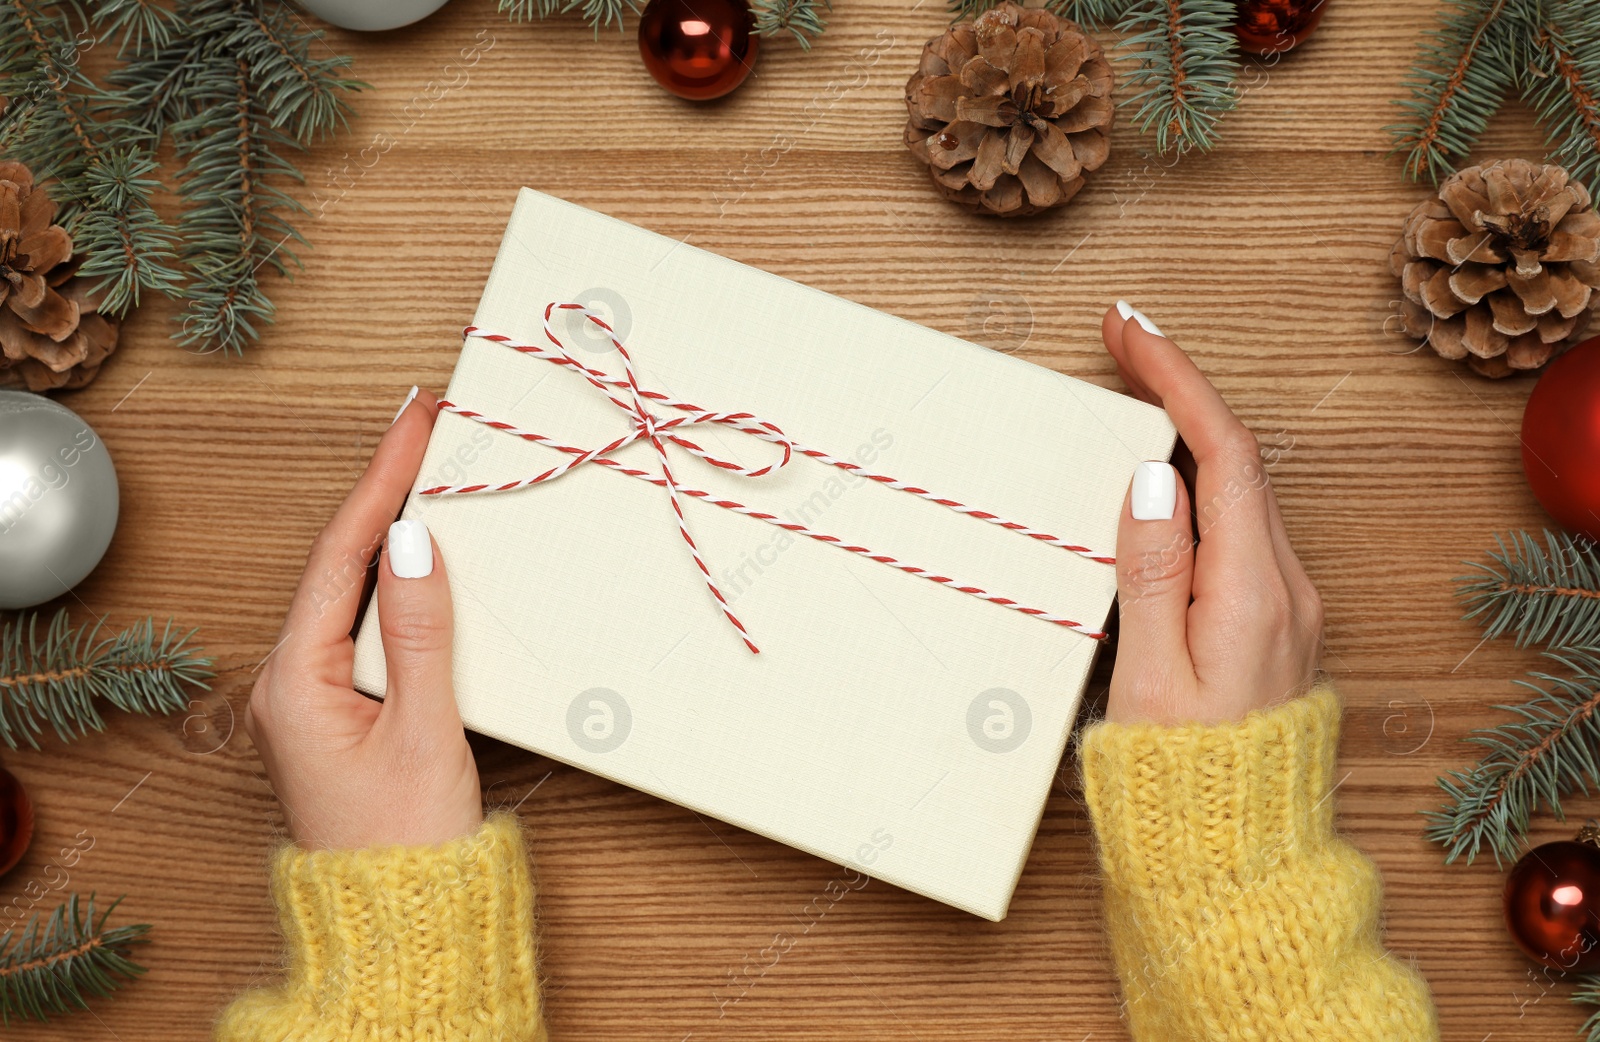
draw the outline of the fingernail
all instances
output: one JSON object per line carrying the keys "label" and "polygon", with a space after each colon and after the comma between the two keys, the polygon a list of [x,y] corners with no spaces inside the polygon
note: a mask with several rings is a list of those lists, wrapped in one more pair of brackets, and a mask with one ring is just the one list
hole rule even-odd
{"label": "fingernail", "polygon": [[1130,505],[1132,517],[1136,520],[1170,520],[1174,515],[1176,504],[1176,471],[1169,465],[1162,462],[1141,462],[1136,469],[1132,482]]}
{"label": "fingernail", "polygon": [[397,421],[409,405],[416,397],[419,390],[418,386],[413,385],[391,421],[391,426]]}
{"label": "fingernail", "polygon": [[1119,314],[1125,321],[1131,318],[1135,320],[1145,331],[1157,336],[1165,336],[1157,325],[1144,314],[1130,305],[1126,301],[1118,300],[1115,305]]}
{"label": "fingernail", "polygon": [[433,567],[433,550],[427,526],[420,520],[406,519],[393,522],[388,531],[388,545],[390,569],[397,578],[407,579],[425,577],[431,574]]}

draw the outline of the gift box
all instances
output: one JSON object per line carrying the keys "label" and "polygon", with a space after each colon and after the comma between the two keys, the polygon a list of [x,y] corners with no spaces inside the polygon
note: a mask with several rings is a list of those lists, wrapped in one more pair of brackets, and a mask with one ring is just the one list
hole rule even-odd
{"label": "gift box", "polygon": [[[455,693],[466,726],[995,921],[1004,917],[1057,771],[1115,593],[1113,550],[1122,501],[1137,462],[1169,457],[1176,435],[1164,411],[1096,386],[879,312],[530,190],[522,190],[453,375],[405,516],[426,522],[447,565],[455,612]],[[355,686],[381,698],[386,674],[373,602],[356,639]]]}

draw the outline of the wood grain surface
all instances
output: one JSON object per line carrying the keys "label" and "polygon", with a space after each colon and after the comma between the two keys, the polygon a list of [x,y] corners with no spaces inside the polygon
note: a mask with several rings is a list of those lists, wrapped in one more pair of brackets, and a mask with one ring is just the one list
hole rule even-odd
{"label": "wood grain surface", "polygon": [[[39,837],[0,895],[18,909],[61,849],[86,835],[94,845],[70,871],[70,890],[127,896],[120,917],[154,924],[145,980],[69,1021],[0,1030],[5,1038],[183,1042],[207,1038],[214,1011],[242,989],[273,979],[281,959],[264,867],[284,823],[253,748],[238,724],[257,666],[271,649],[311,539],[345,494],[410,384],[443,389],[519,186],[532,186],[716,252],[1109,387],[1119,384],[1096,335],[1100,312],[1120,296],[1143,308],[1187,348],[1279,459],[1272,474],[1294,542],[1327,600],[1329,668],[1348,700],[1337,801],[1342,828],[1384,871],[1388,944],[1427,975],[1451,1042],[1572,1038],[1585,1014],[1514,952],[1500,923],[1500,873],[1492,862],[1449,867],[1420,834],[1438,774],[1471,758],[1458,740],[1518,694],[1510,682],[1538,660],[1463,624],[1450,581],[1503,530],[1548,523],[1521,479],[1517,430],[1531,380],[1484,381],[1385,332],[1397,292],[1385,262],[1404,215],[1426,192],[1402,182],[1384,131],[1417,35],[1436,17],[1435,3],[1335,0],[1318,34],[1277,66],[1252,68],[1217,152],[1170,165],[1123,118],[1110,160],[1067,210],[1011,224],[971,217],[939,199],[901,143],[903,86],[925,41],[947,23],[937,1],[842,0],[815,49],[765,42],[754,79],[724,102],[695,106],[667,96],[646,77],[631,34],[593,37],[576,21],[514,27],[486,0],[458,0],[427,22],[388,35],[328,34],[369,84],[351,133],[306,157],[304,273],[272,287],[279,319],[244,358],[193,356],[171,343],[171,308],[139,312],[97,384],[62,399],[96,427],[118,461],[123,517],[107,560],[66,602],[79,618],[125,624],[148,614],[196,627],[222,675],[186,718],[116,719],[103,736],[4,756],[38,801]],[[830,905],[825,890],[840,868],[518,749],[474,739],[489,803],[516,807],[536,838],[543,963],[553,1038],[639,1042],[760,1038],[1078,1042],[1126,1037],[1102,936],[1091,840],[1072,761],[1064,763],[1008,920],[992,924],[877,882]],[[1514,106],[1498,116],[1477,156],[1543,155],[1530,116]],[[797,942],[770,968],[758,954],[781,932]],[[1572,830],[1543,816],[1534,838],[1568,837]]]}

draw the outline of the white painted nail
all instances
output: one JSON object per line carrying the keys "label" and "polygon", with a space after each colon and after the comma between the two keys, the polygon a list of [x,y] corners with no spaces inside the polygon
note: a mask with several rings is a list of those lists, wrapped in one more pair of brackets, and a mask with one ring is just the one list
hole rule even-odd
{"label": "white painted nail", "polygon": [[1119,314],[1124,320],[1133,319],[1147,332],[1157,336],[1165,336],[1157,325],[1144,314],[1130,305],[1126,301],[1118,300],[1115,305]]}
{"label": "white painted nail", "polygon": [[409,405],[417,396],[419,390],[418,386],[413,385],[395,415],[391,422],[391,426],[397,421]]}
{"label": "white painted nail", "polygon": [[1169,464],[1162,462],[1141,462],[1136,469],[1132,482],[1130,505],[1132,517],[1136,520],[1170,520],[1174,515],[1176,504],[1176,472]]}
{"label": "white painted nail", "polygon": [[388,545],[390,569],[397,578],[407,579],[425,577],[431,574],[433,567],[433,548],[427,527],[421,520],[405,519],[391,523],[388,534]]}

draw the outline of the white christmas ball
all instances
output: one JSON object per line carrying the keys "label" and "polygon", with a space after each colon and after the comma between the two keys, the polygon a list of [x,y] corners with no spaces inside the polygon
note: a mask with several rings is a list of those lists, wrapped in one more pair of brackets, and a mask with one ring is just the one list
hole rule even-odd
{"label": "white christmas ball", "polygon": [[342,28],[369,31],[381,31],[401,27],[422,19],[444,5],[448,0],[299,0],[300,5],[323,20]]}
{"label": "white christmas ball", "polygon": [[0,390],[0,609],[24,608],[53,599],[80,583],[102,559],[117,525],[119,501],[117,476],[107,449],[93,429],[71,410],[37,394]]}

